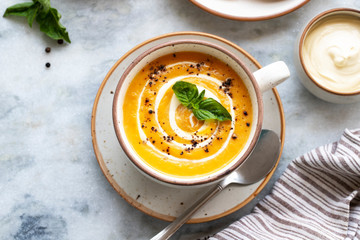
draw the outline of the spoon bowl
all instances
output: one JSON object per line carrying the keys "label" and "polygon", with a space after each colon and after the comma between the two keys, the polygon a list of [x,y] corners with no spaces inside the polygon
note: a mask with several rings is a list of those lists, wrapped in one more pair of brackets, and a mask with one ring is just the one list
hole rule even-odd
{"label": "spoon bowl", "polygon": [[251,154],[240,167],[226,177],[213,188],[205,194],[190,207],[179,217],[151,239],[152,240],[165,240],[170,238],[183,224],[187,222],[194,213],[207,202],[229,185],[232,184],[247,185],[255,183],[264,178],[274,167],[280,154],[281,144],[280,140],[277,134],[273,131],[263,129],[261,133],[260,137],[252,153]]}

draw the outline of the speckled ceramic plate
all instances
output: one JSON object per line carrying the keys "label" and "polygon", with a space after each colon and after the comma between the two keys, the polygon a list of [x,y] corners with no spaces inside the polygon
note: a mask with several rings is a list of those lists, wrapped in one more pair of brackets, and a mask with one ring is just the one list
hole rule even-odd
{"label": "speckled ceramic plate", "polygon": [[[252,56],[236,45],[222,38],[208,34],[196,32],[178,32],[160,36],[149,40],[133,48],[115,63],[106,76],[101,85],[96,97],[93,109],[91,126],[92,130],[92,139],[95,153],[101,169],[109,182],[114,188],[125,200],[138,209],[156,218],[171,221],[188,207],[212,186],[198,188],[173,188],[162,185],[151,180],[142,175],[130,162],[120,146],[115,134],[112,118],[112,107],[114,92],[121,75],[127,67],[139,54],[152,47],[170,40],[189,39],[205,40],[219,45],[231,51],[247,64],[251,70],[255,71],[261,67]],[[189,223],[196,223],[210,221],[229,214],[241,208],[254,198],[265,186],[275,170],[275,168],[267,177],[257,183],[247,186],[231,186],[213,199],[195,214]],[[264,118],[263,127],[276,131],[281,138],[283,148],[285,127],[283,110],[278,92],[274,89],[263,94],[264,108]]]}
{"label": "speckled ceramic plate", "polygon": [[293,11],[299,8],[311,0],[289,0],[285,1],[281,0],[189,0],[193,3],[204,10],[215,15],[226,18],[236,20],[253,21],[264,20],[278,17],[284,15]]}

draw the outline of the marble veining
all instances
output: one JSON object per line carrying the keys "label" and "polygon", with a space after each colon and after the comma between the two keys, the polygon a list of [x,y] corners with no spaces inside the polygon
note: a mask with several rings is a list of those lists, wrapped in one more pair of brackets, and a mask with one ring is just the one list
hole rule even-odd
{"label": "marble veining", "polygon": [[47,239],[49,240],[64,239],[66,234],[66,223],[61,217],[57,218],[56,216],[48,215],[28,215],[24,214],[20,216],[21,223],[20,227],[14,236],[14,240],[24,240],[31,239],[38,240]]}
{"label": "marble veining", "polygon": [[5,226],[1,234],[1,239],[29,240],[43,240],[68,239],[67,230],[67,224],[63,217],[59,214],[55,214],[49,209],[48,209],[39,202],[34,200],[30,194],[25,194],[21,202],[17,202],[12,208],[12,215],[4,216],[0,217],[0,222]]}
{"label": "marble veining", "polygon": [[[51,0],[52,4],[62,15],[61,22],[68,28],[72,44],[58,44],[39,31],[37,23],[31,30],[24,19],[17,17],[0,18],[0,215],[0,240],[32,240],[99,239],[108,240],[131,239],[148,239],[169,224],[149,216],[134,208],[119,196],[106,180],[97,163],[92,146],[90,124],[94,99],[100,85],[109,70],[122,55],[141,42],[161,34],[178,31],[201,31],[221,36],[239,45],[251,54],[263,65],[279,60],[286,61],[292,74],[291,78],[277,88],[281,97],[285,113],[286,127],[285,145],[280,163],[270,182],[254,200],[242,209],[226,217],[206,223],[185,225],[172,239],[197,239],[213,234],[251,211],[255,204],[266,195],[291,160],[309,150],[336,140],[345,128],[359,128],[360,104],[338,105],[325,102],[315,97],[301,85],[294,66],[293,55],[295,40],[304,24],[321,11],[336,7],[360,8],[360,0],[320,0],[312,1],[296,11],[278,18],[259,22],[241,22],[224,19],[207,13],[185,0],[170,1],[160,0],[108,0],[104,1],[90,0]],[[1,16],[7,7],[23,0],[1,0],[0,7]],[[51,47],[51,53],[44,52],[46,47]],[[44,67],[47,62],[52,63],[50,68]]]}

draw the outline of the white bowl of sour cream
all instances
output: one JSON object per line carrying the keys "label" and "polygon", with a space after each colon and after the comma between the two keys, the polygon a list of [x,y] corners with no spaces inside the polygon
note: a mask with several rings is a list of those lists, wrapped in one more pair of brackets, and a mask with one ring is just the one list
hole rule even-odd
{"label": "white bowl of sour cream", "polygon": [[351,103],[360,101],[360,10],[344,8],[336,8],[321,13],[312,19],[305,27],[298,39],[296,47],[295,62],[297,65],[303,85],[312,93],[316,96],[326,101],[336,103]]}

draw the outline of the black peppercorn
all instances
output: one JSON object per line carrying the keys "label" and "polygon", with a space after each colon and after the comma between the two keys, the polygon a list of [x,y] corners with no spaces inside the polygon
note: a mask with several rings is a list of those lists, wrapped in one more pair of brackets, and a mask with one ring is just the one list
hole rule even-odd
{"label": "black peppercorn", "polygon": [[50,47],[46,47],[45,50],[46,53],[50,53],[51,52],[51,48]]}
{"label": "black peppercorn", "polygon": [[48,68],[50,68],[51,64],[48,62],[44,65]]}

